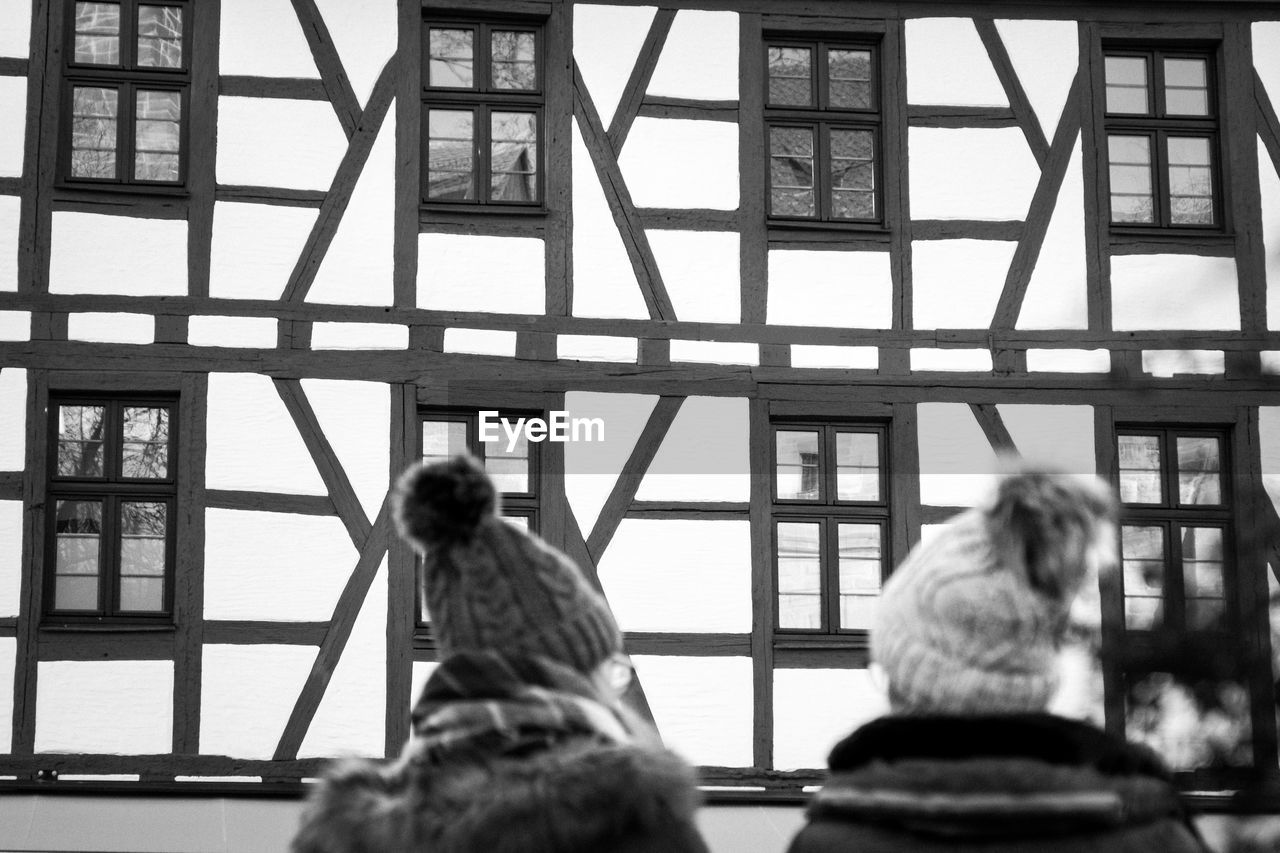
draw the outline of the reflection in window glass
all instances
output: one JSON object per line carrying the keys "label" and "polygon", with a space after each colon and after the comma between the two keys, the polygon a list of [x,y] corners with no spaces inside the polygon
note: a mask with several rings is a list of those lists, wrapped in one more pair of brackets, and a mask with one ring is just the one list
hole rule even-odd
{"label": "reflection in window glass", "polygon": [[838,432],[836,436],[837,488],[837,500],[876,501],[880,499],[879,467],[879,436],[873,433]]}
{"label": "reflection in window glass", "polygon": [[1154,435],[1119,435],[1118,441],[1121,502],[1125,503],[1158,504],[1163,501],[1160,446],[1159,437]]}
{"label": "reflection in window glass", "polygon": [[127,407],[123,407],[123,446],[122,477],[129,478],[163,479],[168,477],[169,410],[165,408]]}
{"label": "reflection in window glass", "polygon": [[832,199],[832,217],[840,219],[872,219],[876,217],[875,190],[874,137],[871,131],[831,129],[830,133],[831,169],[830,180]]}
{"label": "reflection in window glass", "polygon": [[164,608],[166,549],[168,518],[168,504],[160,502],[125,501],[120,503],[121,521],[120,584],[120,610],[132,612],[162,612]]}
{"label": "reflection in window glass", "polygon": [[776,525],[778,580],[778,625],[780,629],[820,630],[822,626],[821,565],[820,543],[822,527],[817,523],[781,522]]}
{"label": "reflection in window glass", "polygon": [[814,185],[814,147],[813,130],[809,128],[783,127],[770,128],[771,216],[815,216],[817,212]]}
{"label": "reflection in window glass", "polygon": [[120,49],[120,5],[116,3],[77,2],[75,6],[74,62],[101,65],[117,65],[121,64]]}
{"label": "reflection in window glass", "polygon": [[1179,436],[1176,441],[1177,449],[1179,492],[1179,503],[1185,505],[1218,505],[1222,503],[1221,468],[1219,442],[1216,437],[1197,437]]}
{"label": "reflection in window glass", "polygon": [[1114,113],[1145,115],[1151,112],[1148,87],[1147,59],[1139,57],[1106,56],[1105,61],[1106,93],[1106,112]]}
{"label": "reflection in window glass", "polygon": [[490,198],[496,201],[537,201],[537,174],[538,154],[536,113],[494,111],[491,115],[491,146],[490,165],[491,175]]}
{"label": "reflection in window glass", "polygon": [[112,179],[116,178],[119,91],[113,88],[90,86],[74,86],[72,92],[72,129],[71,176],[81,178]]}
{"label": "reflection in window glass", "polygon": [[1165,95],[1166,112],[1171,115],[1196,116],[1209,116],[1209,108],[1207,64],[1205,59],[1185,58],[1164,58]]}
{"label": "reflection in window glass", "polygon": [[1223,547],[1223,529],[1215,527],[1189,526],[1183,529],[1181,539],[1186,619],[1186,627],[1190,630],[1222,630],[1226,628],[1225,609]]}
{"label": "reflection in window glass", "polygon": [[505,434],[500,435],[497,441],[489,442],[484,445],[484,466],[499,493],[530,493],[530,452],[528,440],[522,432],[510,450],[508,450],[508,440]]}
{"label": "reflection in window glass", "polygon": [[468,453],[467,424],[461,421],[422,421],[423,461],[429,463],[443,460],[456,455]]}
{"label": "reflection in window glass", "polygon": [[829,106],[834,108],[855,109],[869,109],[873,107],[873,94],[871,76],[871,54],[870,50],[830,49],[828,53],[828,92]]}
{"label": "reflection in window glass", "polygon": [[142,67],[179,68],[183,67],[182,46],[182,11],[181,7],[140,5],[138,9],[138,46],[137,64]]}
{"label": "reflection in window glass", "polygon": [[776,479],[777,497],[781,500],[821,500],[821,482],[818,432],[804,431],[780,431],[776,432],[777,462]]}
{"label": "reflection in window glass", "polygon": [[75,405],[61,405],[58,411],[58,422],[57,475],[61,477],[96,478],[104,476],[105,409],[101,406]]}
{"label": "reflection in window glass", "polygon": [[1123,525],[1121,540],[1126,627],[1135,630],[1149,630],[1158,626],[1163,620],[1163,601],[1166,567],[1165,527],[1161,526]]}
{"label": "reflection in window glass", "polygon": [[474,87],[474,32],[468,29],[429,28],[428,85],[433,87],[470,88]]}
{"label": "reflection in window glass", "polygon": [[53,609],[66,611],[97,610],[98,597],[103,509],[101,501],[57,500],[55,508],[55,535],[54,598]]}
{"label": "reflection in window glass", "polygon": [[780,46],[772,46],[768,48],[769,104],[783,106],[790,105],[809,106],[813,105],[812,80],[812,52],[811,48]]}
{"label": "reflection in window glass", "polygon": [[474,164],[474,113],[470,110],[430,109],[428,115],[428,197],[434,199],[475,200]]}
{"label": "reflection in window glass", "polygon": [[1171,222],[1175,224],[1189,224],[1210,225],[1214,223],[1211,147],[1209,138],[1171,137],[1167,139],[1168,151],[1168,173]]}
{"label": "reflection in window glass", "polygon": [[135,155],[134,176],[136,180],[176,182],[181,178],[180,165],[181,94],[173,91],[149,91],[139,90],[136,94],[135,129]]}
{"label": "reflection in window glass", "polygon": [[1108,136],[1111,213],[1112,222],[1155,223],[1155,214],[1152,184],[1151,138],[1146,136],[1113,135]]}
{"label": "reflection in window glass", "polygon": [[537,81],[535,51],[535,33],[527,32],[495,30],[491,35],[491,74],[493,88],[511,90],[537,90]]}
{"label": "reflection in window glass", "polygon": [[870,628],[880,590],[882,569],[881,528],[878,524],[860,524],[840,523],[838,527],[839,569],[840,624],[842,630]]}

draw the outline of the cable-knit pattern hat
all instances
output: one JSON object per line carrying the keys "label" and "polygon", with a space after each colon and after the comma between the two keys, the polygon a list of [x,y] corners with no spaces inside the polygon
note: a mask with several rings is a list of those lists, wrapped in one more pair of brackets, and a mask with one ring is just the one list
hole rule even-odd
{"label": "cable-knit pattern hat", "polygon": [[395,492],[394,511],[398,532],[424,555],[426,606],[443,656],[466,650],[491,650],[548,657],[587,673],[622,647],[621,635],[607,604],[565,555],[500,517],[493,483],[474,458],[459,455],[447,461],[412,467],[400,478]]}

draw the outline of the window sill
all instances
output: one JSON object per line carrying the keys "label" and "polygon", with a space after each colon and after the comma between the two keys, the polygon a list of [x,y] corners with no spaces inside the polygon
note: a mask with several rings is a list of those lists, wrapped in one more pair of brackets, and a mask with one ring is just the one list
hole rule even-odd
{"label": "window sill", "polygon": [[119,634],[134,633],[171,633],[177,631],[177,626],[172,622],[137,622],[116,620],[112,621],[75,621],[65,619],[61,621],[43,621],[38,628],[43,633],[115,633]]}
{"label": "window sill", "polygon": [[892,230],[878,223],[842,223],[777,220],[767,220],[767,239],[771,242],[801,241],[810,242],[862,242],[878,244],[888,244],[892,237]]}
{"label": "window sill", "polygon": [[160,198],[190,198],[190,191],[186,184],[169,186],[165,185],[139,184],[108,182],[77,182],[62,180],[55,185],[55,190],[60,193],[93,195],[106,194],[125,196],[136,196]]}
{"label": "window sill", "polygon": [[1175,230],[1171,229],[1114,227],[1110,228],[1108,243],[1114,254],[1194,254],[1218,256],[1234,256],[1236,237],[1234,233],[1220,230],[1198,229]]}
{"label": "window sill", "polygon": [[432,215],[464,215],[487,216],[491,215],[544,216],[548,213],[547,208],[543,205],[464,204],[444,204],[436,202],[420,201],[419,205],[420,213],[425,216]]}

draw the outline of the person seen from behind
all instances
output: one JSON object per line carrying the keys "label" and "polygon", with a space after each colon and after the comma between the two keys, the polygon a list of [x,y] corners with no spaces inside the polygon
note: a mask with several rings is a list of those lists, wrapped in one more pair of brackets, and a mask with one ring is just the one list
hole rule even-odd
{"label": "person seen from behind", "polygon": [[607,605],[567,557],[499,516],[494,486],[477,461],[461,455],[445,462],[411,468],[401,479],[393,496],[397,530],[423,554],[425,602],[441,658],[412,710],[412,738],[397,761],[356,760],[336,766],[322,782],[307,809],[292,848],[295,853],[674,853],[707,853],[693,820],[698,796],[689,766],[658,743],[656,733],[620,703],[631,674],[618,628]]}
{"label": "person seen from behind", "polygon": [[914,548],[885,585],[871,634],[871,659],[885,679],[891,713],[859,728],[835,746],[829,755],[830,778],[809,804],[807,822],[790,845],[789,853],[929,851],[1153,851],[1188,853],[1207,850],[1187,815],[1162,761],[1152,752],[1087,724],[1046,713],[1058,685],[1059,661],[1081,595],[1097,596],[1098,573],[1116,570],[1117,504],[1112,490],[1100,480],[1023,467],[1003,476],[990,503],[961,514],[939,534]]}

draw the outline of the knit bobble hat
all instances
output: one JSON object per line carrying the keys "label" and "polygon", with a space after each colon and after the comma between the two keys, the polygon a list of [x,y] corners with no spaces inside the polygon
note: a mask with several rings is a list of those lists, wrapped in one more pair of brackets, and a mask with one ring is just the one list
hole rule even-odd
{"label": "knit bobble hat", "polygon": [[1071,604],[1087,574],[1085,551],[1115,515],[1115,502],[1109,488],[1100,481],[1038,471],[1013,472],[1002,481],[992,504],[965,512],[934,537],[913,550],[885,584],[871,636],[871,656],[887,674],[891,704],[898,713],[941,714],[990,714],[1044,711],[1057,686],[1056,655],[1066,633]]}
{"label": "knit bobble hat", "polygon": [[497,651],[513,655],[536,655],[556,660],[586,674],[622,647],[621,635],[605,600],[589,586],[578,568],[563,554],[499,516],[494,485],[479,463],[470,456],[456,456],[447,461],[411,467],[399,480],[394,495],[394,516],[399,534],[424,556],[425,598],[435,636],[444,657],[460,651]]}

